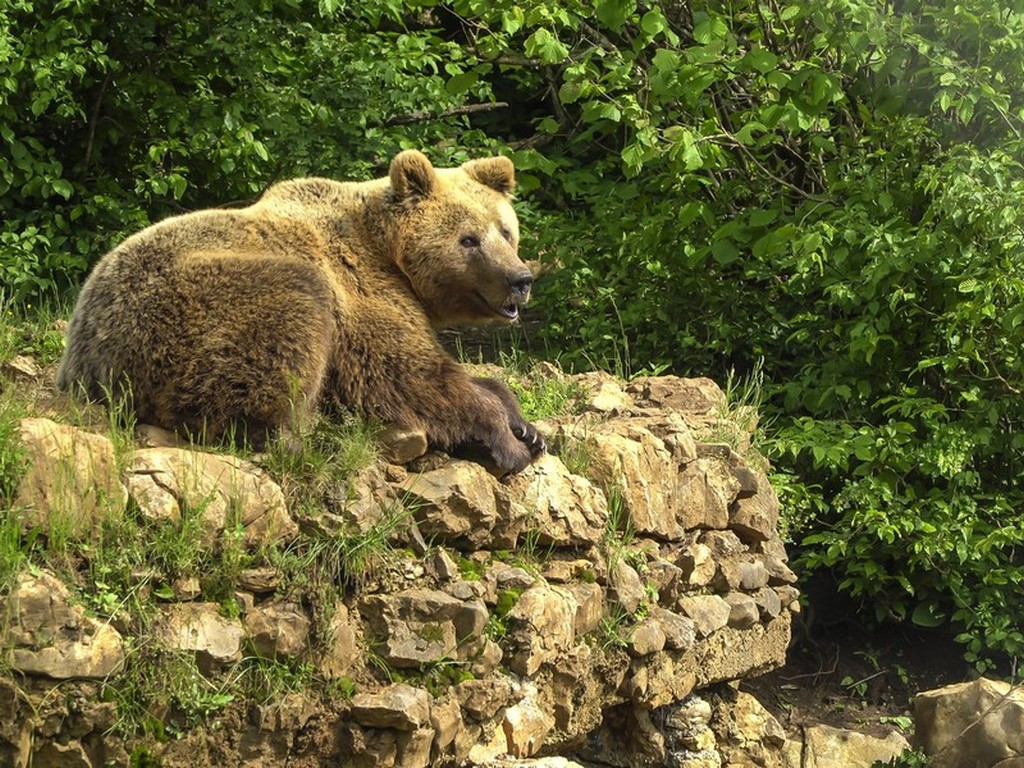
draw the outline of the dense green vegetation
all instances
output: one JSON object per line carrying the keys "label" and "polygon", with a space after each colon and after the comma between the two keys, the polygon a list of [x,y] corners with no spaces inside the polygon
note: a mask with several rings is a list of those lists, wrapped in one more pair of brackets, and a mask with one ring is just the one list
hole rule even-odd
{"label": "dense green vegetation", "polygon": [[181,210],[250,200],[275,179],[310,173],[352,178],[379,175],[396,150],[416,145],[444,164],[495,150],[513,155],[520,173],[525,250],[550,268],[537,290],[544,324],[529,350],[575,368],[601,366],[626,374],[655,370],[717,376],[763,370],[768,439],[802,573],[829,568],[872,616],[956,627],[972,661],[1013,659],[1024,650],[1020,512],[1024,406],[1021,350],[1024,91],[1024,5],[1018,2],[706,0],[677,2],[508,0],[366,0],[233,0],[196,4],[179,0],[8,0],[0,5],[0,276],[9,300],[68,292],[110,243],[145,224]]}

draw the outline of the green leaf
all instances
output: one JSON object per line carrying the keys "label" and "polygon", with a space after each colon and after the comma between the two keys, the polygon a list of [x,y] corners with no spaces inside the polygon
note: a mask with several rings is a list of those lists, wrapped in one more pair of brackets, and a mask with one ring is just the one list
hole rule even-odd
{"label": "green leaf", "polygon": [[54,191],[66,200],[72,196],[74,189],[71,183],[64,179],[55,179],[51,181],[51,185]]}
{"label": "green leaf", "polygon": [[707,18],[695,25],[693,32],[694,39],[699,43],[706,45],[714,41],[725,37],[728,32],[728,26],[725,21],[721,17],[716,16]]}
{"label": "green leaf", "polygon": [[654,38],[668,27],[666,20],[660,10],[656,8],[644,14],[640,21],[640,27],[650,38]]}
{"label": "green leaf", "polygon": [[508,34],[513,34],[520,30],[525,22],[525,15],[522,9],[518,6],[514,6],[503,12],[502,17],[502,30]]}
{"label": "green leaf", "polygon": [[545,28],[539,28],[526,40],[525,49],[528,56],[540,58],[543,62],[551,64],[563,62],[568,57],[568,48],[549,30]]}
{"label": "green leaf", "polygon": [[596,122],[600,120],[607,120],[618,123],[621,119],[621,112],[617,106],[611,103],[602,101],[588,101],[583,106],[583,117],[586,122]]}
{"label": "green leaf", "polygon": [[478,73],[473,70],[453,75],[445,84],[445,88],[448,93],[458,96],[463,94],[475,85],[479,79]]}
{"label": "green leaf", "polygon": [[599,21],[607,27],[617,32],[621,31],[626,22],[636,10],[636,0],[600,0],[596,7],[596,14]]}
{"label": "green leaf", "polygon": [[734,262],[740,258],[740,252],[731,241],[722,239],[713,242],[711,248],[712,255],[717,263],[722,266],[726,266]]}

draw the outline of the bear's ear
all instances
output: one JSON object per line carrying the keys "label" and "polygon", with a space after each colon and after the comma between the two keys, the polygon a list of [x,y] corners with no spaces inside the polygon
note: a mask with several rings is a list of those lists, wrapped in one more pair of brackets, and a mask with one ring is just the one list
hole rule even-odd
{"label": "bear's ear", "polygon": [[515,187],[515,173],[512,161],[506,157],[499,156],[495,157],[473,160],[466,162],[461,167],[474,180],[504,194],[511,194]]}
{"label": "bear's ear", "polygon": [[424,154],[416,150],[406,150],[395,156],[390,165],[389,177],[394,191],[401,199],[412,196],[427,197],[432,195],[437,187],[437,176],[435,170],[430,161]]}

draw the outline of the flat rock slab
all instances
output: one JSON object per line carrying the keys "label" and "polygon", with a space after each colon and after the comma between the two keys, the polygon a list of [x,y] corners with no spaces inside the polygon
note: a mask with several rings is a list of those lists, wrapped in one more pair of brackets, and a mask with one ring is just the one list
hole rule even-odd
{"label": "flat rock slab", "polygon": [[7,630],[6,643],[12,645],[12,668],[24,673],[42,675],[56,679],[85,678],[104,678],[120,669],[124,661],[124,644],[121,635],[110,625],[87,616],[82,606],[70,604],[70,591],[55,575],[43,572],[36,576],[26,573],[19,576],[7,600],[8,614],[13,620]]}

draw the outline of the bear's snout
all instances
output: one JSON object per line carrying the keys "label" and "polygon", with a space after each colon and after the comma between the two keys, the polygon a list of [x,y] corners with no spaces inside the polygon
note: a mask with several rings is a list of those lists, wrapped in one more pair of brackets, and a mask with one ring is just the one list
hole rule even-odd
{"label": "bear's snout", "polygon": [[526,272],[514,276],[509,279],[509,287],[512,294],[521,300],[525,301],[529,296],[533,281],[532,273]]}

